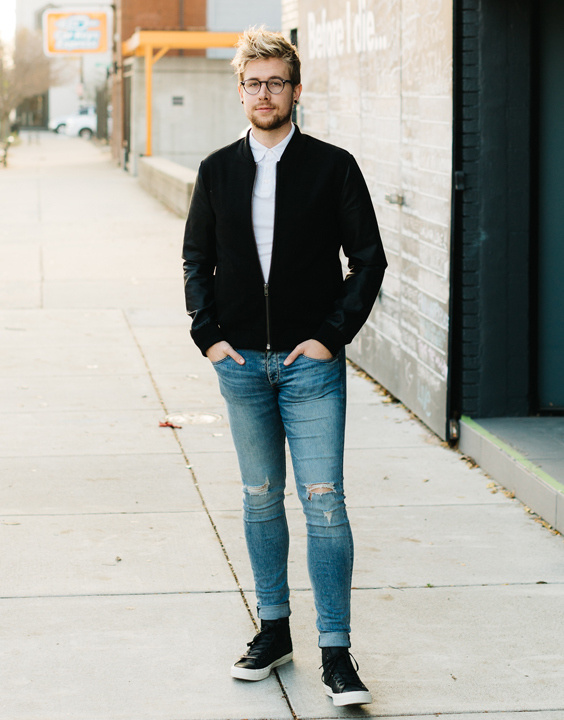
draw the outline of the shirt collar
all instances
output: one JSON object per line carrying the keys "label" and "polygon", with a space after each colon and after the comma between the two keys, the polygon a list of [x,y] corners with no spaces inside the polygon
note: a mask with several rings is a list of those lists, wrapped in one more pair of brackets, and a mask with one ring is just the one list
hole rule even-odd
{"label": "shirt collar", "polygon": [[277,161],[281,161],[280,160],[295,131],[295,127],[293,123],[291,129],[287,136],[282,141],[272,148],[269,148],[260,143],[254,136],[251,129],[249,133],[249,142],[255,162],[258,163],[262,161],[266,153],[270,149],[275,156]]}

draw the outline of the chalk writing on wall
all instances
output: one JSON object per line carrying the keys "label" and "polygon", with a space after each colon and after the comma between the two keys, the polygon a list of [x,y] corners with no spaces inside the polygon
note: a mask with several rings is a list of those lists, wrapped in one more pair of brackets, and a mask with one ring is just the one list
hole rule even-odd
{"label": "chalk writing on wall", "polygon": [[344,16],[330,20],[327,15],[327,11],[324,7],[318,15],[314,12],[308,12],[307,17],[308,40],[307,44],[309,59],[336,57],[346,54],[379,51],[385,50],[388,46],[388,39],[386,34],[378,34],[374,13],[367,9],[366,0],[358,0],[357,10],[353,10],[351,1],[346,3]]}

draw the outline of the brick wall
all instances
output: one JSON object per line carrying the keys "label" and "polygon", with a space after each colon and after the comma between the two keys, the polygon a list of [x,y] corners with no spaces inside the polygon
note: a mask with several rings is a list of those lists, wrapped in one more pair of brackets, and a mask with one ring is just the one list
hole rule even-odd
{"label": "brick wall", "polygon": [[455,200],[455,237],[453,261],[453,300],[452,405],[453,413],[480,417],[528,414],[531,400],[531,352],[530,342],[531,302],[530,288],[534,258],[531,254],[531,121],[532,3],[528,0],[457,0],[455,17],[456,89],[455,167],[458,179]]}
{"label": "brick wall", "polygon": [[206,0],[184,0],[182,8],[183,23],[181,28],[181,13],[178,0],[139,0],[118,0],[118,7],[121,11],[122,36],[124,40],[128,38],[134,33],[136,28],[151,30],[204,29],[206,25]]}
{"label": "brick wall", "polygon": [[[452,3],[448,0],[365,0],[347,1],[299,0],[299,43],[303,66],[304,92],[299,106],[303,130],[348,149],[356,157],[364,173],[378,217],[389,264],[382,292],[364,329],[349,348],[349,356],[412,409],[440,435],[445,433],[448,360],[450,281],[449,273],[452,157]],[[284,28],[290,24],[285,15]]]}
{"label": "brick wall", "polygon": [[290,37],[290,31],[297,28],[299,23],[299,0],[281,0],[282,16],[282,32],[288,37]]}
{"label": "brick wall", "polygon": [[478,376],[480,369],[480,246],[479,163],[480,158],[479,87],[479,23],[478,12],[479,0],[462,0],[458,16],[457,39],[460,50],[458,57],[458,80],[461,93],[459,126],[457,130],[457,167],[462,173],[457,223],[462,234],[460,270],[462,281],[462,292],[460,302],[460,338],[459,379],[461,407],[465,413],[476,416],[478,409]]}

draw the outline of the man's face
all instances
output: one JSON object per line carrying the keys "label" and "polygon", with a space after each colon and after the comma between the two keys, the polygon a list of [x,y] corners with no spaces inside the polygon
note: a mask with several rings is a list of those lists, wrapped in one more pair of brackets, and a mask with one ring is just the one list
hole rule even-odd
{"label": "man's face", "polygon": [[[279,94],[274,94],[268,91],[267,86],[263,82],[257,95],[249,95],[240,84],[239,92],[247,117],[253,126],[263,130],[277,130],[291,120],[292,106],[301,94],[301,84],[293,88],[290,83],[285,83],[283,91]],[[283,80],[289,80],[289,69],[285,62],[277,58],[250,60],[245,70],[243,80],[255,79],[260,81],[264,81],[276,78]]]}

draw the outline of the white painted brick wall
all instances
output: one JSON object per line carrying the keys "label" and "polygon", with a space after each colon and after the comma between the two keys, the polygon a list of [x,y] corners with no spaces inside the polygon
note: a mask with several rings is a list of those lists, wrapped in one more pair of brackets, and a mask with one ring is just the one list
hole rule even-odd
{"label": "white painted brick wall", "polygon": [[289,36],[291,30],[298,27],[299,17],[299,4],[298,0],[281,0],[282,14],[282,30],[286,36]]}
{"label": "white painted brick wall", "polygon": [[[298,38],[303,67],[304,92],[300,104],[300,122],[303,130],[347,149],[358,159],[373,198],[389,263],[382,293],[366,326],[349,350],[349,355],[422,418],[440,435],[444,435],[448,354],[448,329],[452,143],[452,2],[444,0],[283,0],[283,28],[292,28],[298,10]],[[403,194],[406,204],[402,207],[386,202],[386,194]]]}

